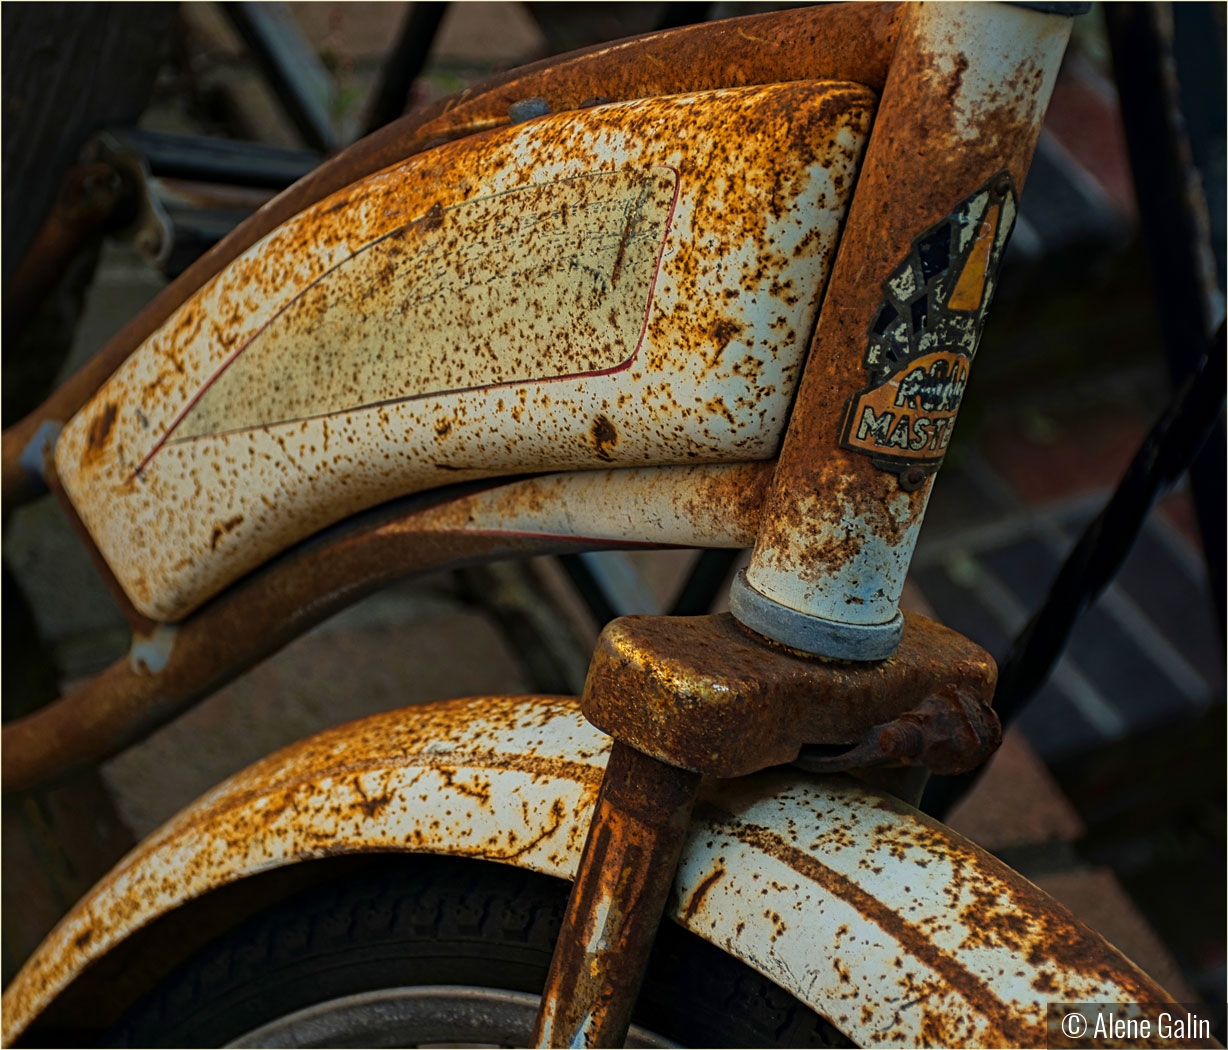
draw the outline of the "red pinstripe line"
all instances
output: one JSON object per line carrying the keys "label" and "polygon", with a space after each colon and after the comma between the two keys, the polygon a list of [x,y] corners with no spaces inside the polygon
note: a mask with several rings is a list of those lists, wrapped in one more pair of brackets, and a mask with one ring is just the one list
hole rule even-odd
{"label": "red pinstripe line", "polygon": [[[645,339],[664,251],[668,239],[680,193],[681,175],[674,165],[656,164],[649,167],[670,169],[675,175],[675,186],[661,242],[655,262],[640,332],[633,352],[620,364],[604,369],[430,392],[366,404],[343,410],[222,432],[235,433],[271,426],[333,416],[433,397],[441,397],[455,394],[609,375],[627,370],[637,358]],[[143,471],[152,459],[168,442],[172,434],[204,395],[239,356],[272,324],[314,286],[325,279],[341,266],[374,245],[414,224],[409,223],[372,241],[313,281],[292,299],[285,304],[240,346],[227,357],[178,414],[158,441],[126,480],[130,482]]]}

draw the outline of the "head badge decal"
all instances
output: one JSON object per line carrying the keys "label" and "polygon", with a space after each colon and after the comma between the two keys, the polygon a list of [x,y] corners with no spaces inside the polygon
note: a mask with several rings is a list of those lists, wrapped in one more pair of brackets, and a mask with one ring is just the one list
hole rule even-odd
{"label": "head badge decal", "polygon": [[884,295],[870,326],[865,365],[871,376],[868,386],[849,400],[840,442],[843,447],[870,455],[876,466],[892,472],[935,472],[945,454],[994,288],[997,271],[1016,216],[1015,195],[1008,173],[1002,172],[915,240],[911,252],[883,284]]}

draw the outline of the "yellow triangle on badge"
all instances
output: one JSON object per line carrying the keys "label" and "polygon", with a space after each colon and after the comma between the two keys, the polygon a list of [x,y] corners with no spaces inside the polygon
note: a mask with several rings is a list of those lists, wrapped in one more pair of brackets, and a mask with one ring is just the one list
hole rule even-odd
{"label": "yellow triangle on badge", "polygon": [[963,269],[947,302],[948,308],[964,311],[977,309],[980,305],[984,291],[991,251],[994,243],[1001,205],[994,204],[985,213]]}

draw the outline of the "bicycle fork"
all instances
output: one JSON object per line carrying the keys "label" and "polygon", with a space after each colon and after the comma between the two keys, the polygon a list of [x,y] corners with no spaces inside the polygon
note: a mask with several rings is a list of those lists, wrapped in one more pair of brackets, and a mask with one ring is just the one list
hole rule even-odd
{"label": "bicycle fork", "polygon": [[581,702],[586,716],[615,740],[547,981],[535,1033],[537,1046],[622,1046],[703,777],[737,777],[790,761],[821,772],[924,770],[951,774],[976,767],[998,746],[1001,728],[990,706],[997,671],[989,655],[954,632],[898,611],[898,603],[932,483],[945,453],[1049,96],[1079,4],[911,5],[905,15],[749,567],[733,584],[730,615],[687,618],[628,617],[609,623],[597,644]]}

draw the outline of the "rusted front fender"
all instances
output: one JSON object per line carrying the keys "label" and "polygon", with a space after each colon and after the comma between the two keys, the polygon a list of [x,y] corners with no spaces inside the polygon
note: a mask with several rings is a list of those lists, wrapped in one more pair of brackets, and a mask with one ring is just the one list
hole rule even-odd
{"label": "rusted front fender", "polygon": [[[668,908],[675,920],[747,963],[828,1017],[861,1046],[1045,1046],[1044,1011],[1048,1001],[1161,1002],[1169,998],[1132,964],[1035,887],[965,840],[906,806],[844,777],[821,778],[781,769],[734,782],[708,782],[702,791]],[[10,1046],[55,998],[134,933],[185,903],[262,872],[337,853],[404,851],[482,857],[570,879],[574,874],[611,742],[584,720],[574,699],[527,697],[459,700],[383,714],[328,731],[275,754],[223,783],[141,844],[60,923],[8,988],[3,999],[4,1043]]]}

